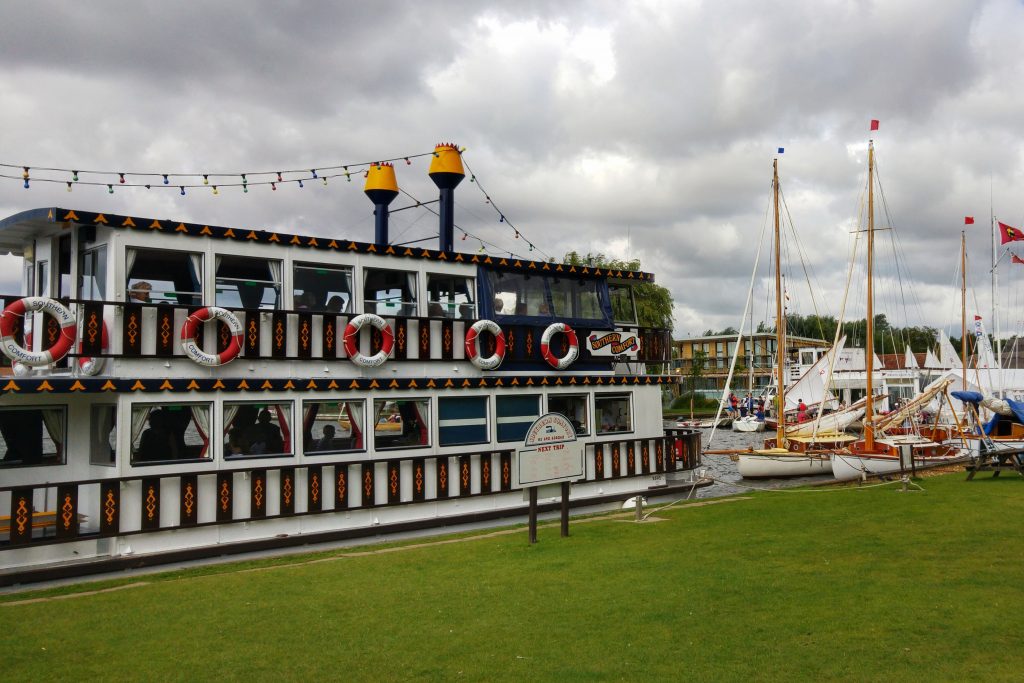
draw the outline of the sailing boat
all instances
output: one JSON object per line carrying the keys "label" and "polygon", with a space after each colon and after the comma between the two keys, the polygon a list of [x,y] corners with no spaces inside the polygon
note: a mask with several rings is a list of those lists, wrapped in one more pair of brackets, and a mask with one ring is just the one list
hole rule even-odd
{"label": "sailing boat", "polygon": [[[961,449],[949,440],[949,432],[936,427],[916,430],[902,426],[911,420],[911,416],[941,391],[945,391],[952,380],[941,383],[889,415],[877,416],[874,411],[873,363],[866,361],[866,416],[864,422],[864,438],[849,444],[848,448],[831,454],[833,474],[838,479],[854,479],[869,475],[901,471],[909,458],[917,465],[932,464],[961,457]],[[874,237],[874,141],[869,139],[868,156],[868,193],[867,266],[866,281],[867,287],[865,353],[867,360],[873,357],[874,324],[873,299]]]}
{"label": "sailing boat", "polygon": [[819,434],[807,437],[799,436],[792,437],[787,434],[785,410],[786,402],[786,385],[784,375],[786,340],[786,329],[783,303],[781,269],[778,159],[773,159],[774,256],[776,312],[776,375],[778,419],[774,438],[766,439],[764,449],[737,453],[737,468],[742,477],[751,478],[804,476],[832,472],[828,452],[854,439],[850,436],[839,434]]}

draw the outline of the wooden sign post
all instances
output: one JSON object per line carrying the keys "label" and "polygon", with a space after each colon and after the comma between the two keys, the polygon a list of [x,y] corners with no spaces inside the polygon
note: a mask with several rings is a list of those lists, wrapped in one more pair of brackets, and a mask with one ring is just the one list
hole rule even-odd
{"label": "wooden sign post", "polygon": [[519,487],[527,487],[529,506],[529,543],[537,543],[537,512],[538,486],[543,485],[561,484],[561,536],[569,536],[568,521],[570,482],[582,478],[585,473],[583,445],[577,442],[575,429],[569,419],[558,413],[549,413],[537,419],[528,430],[522,448],[518,449],[515,471]]}

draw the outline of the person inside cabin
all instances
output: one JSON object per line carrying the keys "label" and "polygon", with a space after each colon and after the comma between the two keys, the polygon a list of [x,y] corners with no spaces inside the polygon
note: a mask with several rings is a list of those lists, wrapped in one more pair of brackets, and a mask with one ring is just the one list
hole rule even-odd
{"label": "person inside cabin", "polygon": [[152,288],[151,284],[145,281],[139,281],[132,286],[128,293],[129,297],[129,302],[134,303],[150,303],[150,296]]}
{"label": "person inside cabin", "polygon": [[282,453],[284,448],[283,439],[280,428],[272,423],[272,416],[268,410],[264,409],[258,413],[257,422],[251,426],[246,434],[247,440],[250,444],[249,453],[253,455]]}
{"label": "person inside cabin", "polygon": [[494,312],[497,314],[501,314],[503,310],[504,304],[503,300],[499,297],[495,297],[493,307],[494,305]]}
{"label": "person inside cabin", "polygon": [[247,451],[242,431],[240,428],[235,427],[230,430],[226,451],[228,456],[244,455]]}
{"label": "person inside cabin", "polygon": [[808,408],[801,398],[799,399],[797,409],[797,422],[805,422],[808,418],[807,412]]}
{"label": "person inside cabin", "polygon": [[344,306],[344,302],[341,296],[335,295],[328,300],[327,305],[327,312],[341,313]]}
{"label": "person inside cabin", "polygon": [[315,445],[314,451],[329,451],[334,449],[334,442],[336,430],[334,426],[330,424],[328,424],[323,427],[322,437]]}
{"label": "person inside cabin", "polygon": [[167,422],[167,415],[163,409],[158,408],[151,411],[148,416],[149,427],[142,432],[139,445],[136,452],[138,460],[151,460],[155,461],[179,459],[177,448]]}
{"label": "person inside cabin", "polygon": [[435,302],[431,302],[428,307],[428,316],[432,318],[441,317],[445,317],[445,312],[444,308],[441,303]]}

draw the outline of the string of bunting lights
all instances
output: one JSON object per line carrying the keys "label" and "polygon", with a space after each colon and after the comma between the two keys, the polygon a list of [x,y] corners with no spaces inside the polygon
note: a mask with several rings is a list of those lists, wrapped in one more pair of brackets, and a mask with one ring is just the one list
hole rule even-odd
{"label": "string of bunting lights", "polygon": [[[319,181],[326,186],[329,179],[344,178],[350,183],[354,174],[365,174],[372,165],[403,162],[410,166],[413,159],[437,155],[432,151],[380,160],[342,164],[334,164],[276,171],[216,172],[182,172],[166,173],[80,169],[56,167],[44,167],[0,162],[0,169],[20,169],[20,175],[0,172],[0,179],[21,180],[25,189],[30,189],[32,182],[65,184],[69,193],[75,185],[105,187],[110,195],[118,188],[178,189],[181,196],[187,196],[186,190],[209,188],[216,197],[222,188],[241,188],[247,194],[250,187],[269,186],[275,192],[279,185],[293,184],[303,189],[306,182]],[[465,159],[465,148],[458,148],[471,182],[476,185],[488,204],[495,210],[500,223],[504,223],[513,231],[514,239],[523,239],[531,251],[537,251],[548,259],[552,258],[529,240],[508,218],[486,191]],[[483,251],[484,243],[498,251],[508,251],[457,226],[462,235],[461,240],[471,238],[479,242]],[[437,215],[428,205],[402,190],[417,206]],[[33,171],[51,174],[64,174],[63,178],[33,175]],[[510,257],[524,258],[509,250]]]}

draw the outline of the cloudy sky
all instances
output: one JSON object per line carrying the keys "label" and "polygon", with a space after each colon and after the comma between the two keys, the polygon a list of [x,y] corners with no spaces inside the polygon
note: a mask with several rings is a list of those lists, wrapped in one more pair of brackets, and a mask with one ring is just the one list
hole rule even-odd
{"label": "cloudy sky", "polygon": [[[1019,228],[1024,221],[1024,55],[1024,4],[1010,0],[750,1],[332,3],[246,2],[6,3],[0,9],[0,163],[22,166],[161,173],[232,173],[315,168],[423,154],[440,141],[456,141],[480,183],[464,182],[456,192],[456,223],[500,252],[560,258],[569,250],[638,259],[674,294],[676,337],[739,323],[768,206],[772,159],[778,146],[786,208],[799,239],[786,247],[791,312],[838,314],[865,184],[869,120],[882,121],[875,138],[886,211],[881,243],[896,243],[901,259],[886,268],[878,304],[894,323],[948,326],[959,316],[959,293],[954,289],[963,216],[978,218],[968,235],[970,298],[989,317],[989,213]],[[372,241],[372,207],[362,193],[362,179],[241,189],[162,189],[86,187],[34,182],[24,190],[19,167],[0,180],[0,216],[46,205]],[[436,218],[416,208],[393,215],[392,240],[398,242],[436,235]],[[1004,333],[1023,316],[1016,280],[1024,278],[1024,265],[999,269]],[[397,163],[399,185],[419,200],[437,197],[423,158]],[[13,257],[3,257],[0,285],[17,288]],[[808,263],[817,304],[807,292],[797,254]],[[767,318],[764,290],[756,288],[755,321]],[[480,242],[456,239],[458,248],[475,252]],[[524,235],[498,220],[495,204]],[[848,316],[864,314],[851,302]]]}

